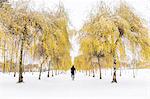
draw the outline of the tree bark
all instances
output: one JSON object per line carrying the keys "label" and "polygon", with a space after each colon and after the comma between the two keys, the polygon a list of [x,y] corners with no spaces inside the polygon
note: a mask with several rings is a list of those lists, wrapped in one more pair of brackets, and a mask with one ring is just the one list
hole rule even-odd
{"label": "tree bark", "polygon": [[133,78],[135,78],[135,62],[133,65]]}
{"label": "tree bark", "polygon": [[57,75],[57,68],[55,71],[55,75]]}
{"label": "tree bark", "polygon": [[10,68],[9,72],[13,72],[13,67],[14,69],[13,62],[13,48],[11,51],[11,61]]}
{"label": "tree bark", "polygon": [[5,47],[6,41],[4,41],[4,55],[3,59],[4,57],[3,62],[4,66],[3,67],[3,73],[5,73],[6,69],[6,65],[5,62],[6,58],[5,55],[6,57],[5,52],[6,48],[5,50],[6,45]]}
{"label": "tree bark", "polygon": [[95,77],[95,73],[93,68],[93,77]]}
{"label": "tree bark", "polygon": [[16,77],[16,72],[14,72],[14,77]]}
{"label": "tree bark", "polygon": [[87,70],[85,70],[86,74],[87,77]]}
{"label": "tree bark", "polygon": [[101,68],[99,56],[98,58],[97,56],[99,68],[100,78],[101,79],[102,79]]}
{"label": "tree bark", "polygon": [[89,77],[90,75],[90,69],[89,71]]}
{"label": "tree bark", "polygon": [[121,71],[122,71],[120,66],[120,78],[122,75]]}
{"label": "tree bark", "polygon": [[39,78],[38,77],[39,81],[41,78],[42,66],[44,62],[44,61],[40,64],[40,67]]}
{"label": "tree bark", "polygon": [[112,83],[117,83],[116,74],[116,59],[114,59],[114,63],[113,70],[113,78]]}
{"label": "tree bark", "polygon": [[48,73],[47,77],[49,77],[50,69],[50,60],[49,62],[48,69]]}
{"label": "tree bark", "polygon": [[[16,77],[16,71],[18,68],[17,67],[17,63],[18,53],[17,50],[15,54],[16,54],[15,58],[16,56],[16,64],[14,64],[14,77]],[[15,47],[17,47],[17,42],[15,40]]]}
{"label": "tree bark", "polygon": [[23,71],[22,64],[23,52],[24,43],[24,39],[22,38],[21,44],[20,55],[19,68],[19,78],[18,83],[24,82],[23,81],[23,77],[22,73]]}
{"label": "tree bark", "polygon": [[54,76],[53,71],[52,69],[52,78]]}

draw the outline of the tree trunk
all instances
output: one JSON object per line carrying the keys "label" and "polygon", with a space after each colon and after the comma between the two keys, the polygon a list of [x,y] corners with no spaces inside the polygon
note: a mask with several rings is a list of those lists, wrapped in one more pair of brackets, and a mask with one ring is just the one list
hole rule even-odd
{"label": "tree trunk", "polygon": [[[23,56],[23,62],[22,60],[23,63],[22,64],[26,63],[25,62],[25,58],[26,56],[24,51]],[[26,70],[25,72],[25,67],[23,65],[23,72],[25,75]]]}
{"label": "tree trunk", "polygon": [[87,75],[87,69],[86,71],[86,77]]}
{"label": "tree trunk", "polygon": [[133,78],[135,78],[135,66],[134,65],[136,64],[133,64]]}
{"label": "tree trunk", "polygon": [[50,60],[49,62],[48,69],[48,73],[47,77],[49,77],[50,67]]}
{"label": "tree trunk", "polygon": [[55,71],[55,75],[57,75],[57,68]]}
{"label": "tree trunk", "polygon": [[16,55],[16,64],[14,64],[14,77],[16,77],[16,73],[17,67],[17,53]]}
{"label": "tree trunk", "polygon": [[113,71],[114,69],[113,74],[113,78],[112,83],[117,83],[116,74],[116,59],[114,59],[114,62]]}
{"label": "tree trunk", "polygon": [[48,57],[46,55],[45,59],[43,59],[42,63],[40,65],[40,70],[39,77],[39,81],[41,79],[42,67],[45,61]]}
{"label": "tree trunk", "polygon": [[39,77],[38,79],[40,80],[41,79],[41,75],[43,62],[40,64],[40,68]]}
{"label": "tree trunk", "polygon": [[52,78],[54,76],[53,71],[52,69]]}
{"label": "tree trunk", "polygon": [[111,67],[111,75],[112,77],[112,73],[113,69]]}
{"label": "tree trunk", "polygon": [[93,77],[95,77],[95,73],[93,68]]}
{"label": "tree trunk", "polygon": [[99,67],[100,79],[102,79],[101,69],[100,60],[98,56],[98,63]]}
{"label": "tree trunk", "polygon": [[135,78],[135,72],[133,67],[133,78]]}
{"label": "tree trunk", "polygon": [[4,40],[4,52],[3,63],[4,67],[3,65],[3,73],[7,72],[6,71],[6,66],[5,62],[7,61],[5,61],[6,59],[5,55],[6,57],[5,52],[6,51],[5,46],[6,42]]}
{"label": "tree trunk", "polygon": [[16,77],[16,72],[14,72],[14,77]]}
{"label": "tree trunk", "polygon": [[14,69],[12,68],[14,68],[13,63],[13,51],[12,49],[11,56],[11,61],[10,68],[9,72],[13,72]]}
{"label": "tree trunk", "polygon": [[[15,56],[16,58],[15,62],[16,60],[16,64],[14,64],[14,77],[16,77],[16,71],[18,68],[17,67],[17,63],[18,53],[17,50],[15,54],[17,56]],[[15,47],[17,47],[17,42],[15,40]]]}
{"label": "tree trunk", "polygon": [[22,38],[21,44],[20,55],[19,68],[19,78],[18,83],[24,82],[23,81],[23,77],[22,73],[23,71],[22,64],[23,52],[24,43],[24,39]]}
{"label": "tree trunk", "polygon": [[122,75],[121,71],[122,71],[120,66],[120,78]]}
{"label": "tree trunk", "polygon": [[89,77],[90,75],[90,69],[89,71]]}

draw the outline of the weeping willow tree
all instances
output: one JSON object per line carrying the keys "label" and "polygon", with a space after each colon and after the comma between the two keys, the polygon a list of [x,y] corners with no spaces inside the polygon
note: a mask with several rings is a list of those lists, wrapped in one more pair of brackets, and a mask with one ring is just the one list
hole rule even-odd
{"label": "weeping willow tree", "polygon": [[20,56],[19,61],[19,78],[18,83],[23,82],[23,74],[22,76],[23,68],[23,63],[22,65],[23,57],[23,53],[25,46],[29,44],[30,42],[30,38],[32,37],[32,33],[31,30],[35,24],[33,22],[31,16],[32,18],[32,15],[30,11],[28,11],[26,7],[20,8],[19,7],[13,8],[10,6],[6,5],[2,7],[1,10],[2,14],[1,12],[1,17],[0,19],[6,29],[6,33],[8,33],[10,35],[14,36],[18,36],[19,38],[19,58]]}
{"label": "weeping willow tree", "polygon": [[[49,63],[48,69],[49,68],[50,70],[50,64],[53,63],[53,66],[57,69],[61,68],[62,69],[67,70],[71,64],[70,49],[70,44],[68,34],[68,18],[63,6],[59,6],[57,11],[44,11],[42,12],[30,10],[28,6],[28,2],[26,3],[25,1],[26,4],[22,6],[21,7],[18,3],[17,5],[13,7],[9,4],[5,3],[0,7],[0,32],[1,32],[0,36],[1,40],[6,41],[6,44],[3,44],[9,46],[9,51],[11,54],[13,48],[14,48],[15,53],[10,57],[16,56],[16,61],[18,58],[19,72],[19,78],[18,82],[20,83],[23,82],[23,67],[24,55],[30,53],[30,56],[28,55],[30,57],[34,59],[37,59],[40,64],[40,68],[39,79],[41,79],[41,74],[43,65],[45,65],[48,61]],[[16,48],[12,47],[15,46],[8,43],[10,43],[9,41],[13,42],[17,42],[18,40],[18,43],[14,43],[16,47]],[[4,48],[2,48],[2,51],[5,52]],[[15,50],[17,47],[20,50]],[[48,75],[49,77],[49,72]]]}
{"label": "weeping willow tree", "polygon": [[[111,12],[108,7],[105,3],[101,3],[101,4],[97,9],[96,13],[92,14],[91,15],[87,22],[86,22],[81,30],[82,34],[81,45],[81,52],[86,55],[88,54],[92,54],[92,56],[97,56],[98,60],[101,57],[107,57],[106,60],[108,59],[108,56],[112,58],[108,60],[112,63],[110,63],[113,68],[113,78],[112,82],[116,82],[117,84],[116,73],[117,65],[119,65],[121,61],[121,57],[126,58],[126,53],[127,55],[126,49],[125,51],[126,47],[124,44],[126,38],[130,43],[132,48],[128,49],[133,51],[139,48],[141,50],[137,53],[140,53],[140,57],[144,60],[145,59],[149,59],[150,47],[150,42],[148,36],[148,30],[146,26],[145,28],[145,24],[141,18],[129,7],[126,3],[122,2],[119,7],[115,10],[115,13]],[[92,39],[92,40],[89,39],[93,38]],[[88,40],[87,41],[87,42],[84,41]],[[99,67],[101,67],[100,64]]]}
{"label": "weeping willow tree", "polygon": [[70,49],[70,44],[68,36],[68,27],[67,22],[68,24],[68,19],[64,10],[63,6],[59,6],[57,11],[55,12],[45,12],[40,15],[41,16],[35,16],[40,19],[37,19],[41,21],[38,21],[43,23],[38,23],[38,25],[40,28],[40,35],[34,41],[32,45],[31,52],[35,58],[37,58],[41,60],[40,65],[40,70],[39,79],[41,79],[42,65],[46,62],[48,61],[49,64],[48,69],[48,75],[47,75],[49,78],[50,65],[53,64],[53,68],[57,69],[55,70],[61,69],[68,70],[68,66],[72,65],[71,64]]}
{"label": "weeping willow tree", "polygon": [[88,56],[82,55],[80,55],[76,57],[74,61],[74,66],[75,64],[76,68],[78,71],[85,70],[86,72],[91,69],[90,66],[91,68],[90,63],[90,57]]}

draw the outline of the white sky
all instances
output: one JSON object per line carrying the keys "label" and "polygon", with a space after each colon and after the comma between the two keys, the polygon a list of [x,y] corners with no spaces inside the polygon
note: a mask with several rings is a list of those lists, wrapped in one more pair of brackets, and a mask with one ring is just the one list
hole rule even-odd
{"label": "white sky", "polygon": [[[63,3],[68,14],[71,22],[71,26],[76,29],[79,30],[81,27],[91,9],[94,8],[94,7],[97,3],[101,1],[105,1],[108,4],[113,5],[117,4],[118,1],[121,1],[119,0],[31,0],[33,5],[34,5],[35,10],[36,9],[41,8],[46,8],[55,9],[55,8],[59,3],[60,1],[63,2]],[[145,19],[150,22],[150,0],[124,0],[128,3],[132,5],[139,15],[140,15]]]}

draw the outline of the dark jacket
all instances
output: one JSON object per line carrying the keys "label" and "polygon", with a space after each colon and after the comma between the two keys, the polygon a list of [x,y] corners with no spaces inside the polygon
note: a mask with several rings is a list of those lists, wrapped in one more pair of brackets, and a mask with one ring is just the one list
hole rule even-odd
{"label": "dark jacket", "polygon": [[74,75],[76,70],[74,66],[72,66],[71,70],[71,74]]}

